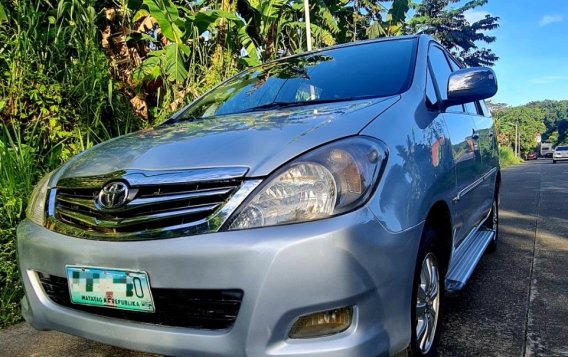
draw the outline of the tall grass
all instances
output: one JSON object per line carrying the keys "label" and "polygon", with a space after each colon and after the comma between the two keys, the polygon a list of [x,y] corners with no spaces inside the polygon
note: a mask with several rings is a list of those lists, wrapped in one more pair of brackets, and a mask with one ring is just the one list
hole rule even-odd
{"label": "tall grass", "polygon": [[502,168],[522,163],[524,161],[523,160],[515,155],[514,151],[510,147],[504,146],[500,146],[499,149],[500,164]]}
{"label": "tall grass", "polygon": [[117,84],[110,79],[107,58],[100,48],[97,21],[100,11],[96,10],[97,2],[93,0],[14,0],[4,4],[8,20],[0,25],[0,328],[20,320],[18,304],[22,294],[16,263],[15,242],[16,227],[23,218],[28,197],[34,185],[44,174],[60,165],[72,156],[96,143],[136,129],[145,124],[132,113],[128,100],[116,89]]}
{"label": "tall grass", "polygon": [[28,195],[38,174],[34,152],[33,148],[23,143],[20,133],[11,134],[5,127],[1,125],[0,130],[0,327],[7,325],[19,320],[18,301],[22,295],[22,291],[15,261],[15,226],[23,219]]}

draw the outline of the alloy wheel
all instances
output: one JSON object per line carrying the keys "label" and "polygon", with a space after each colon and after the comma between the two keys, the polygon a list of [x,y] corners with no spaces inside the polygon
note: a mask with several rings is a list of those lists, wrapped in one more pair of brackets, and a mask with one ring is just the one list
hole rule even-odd
{"label": "alloy wheel", "polygon": [[416,311],[416,316],[417,320],[416,329],[417,344],[422,354],[427,354],[431,349],[435,339],[440,303],[440,284],[438,264],[436,257],[433,253],[429,252],[424,258],[421,269],[419,286],[417,290]]}

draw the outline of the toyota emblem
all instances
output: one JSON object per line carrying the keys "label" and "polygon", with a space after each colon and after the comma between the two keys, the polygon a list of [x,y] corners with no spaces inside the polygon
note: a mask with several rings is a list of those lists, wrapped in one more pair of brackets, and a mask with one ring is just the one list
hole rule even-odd
{"label": "toyota emblem", "polygon": [[125,204],[128,198],[129,194],[129,188],[127,184],[123,182],[118,181],[116,182],[111,182],[105,185],[100,192],[98,198],[98,202],[101,207],[108,209],[112,209],[117,208]]}

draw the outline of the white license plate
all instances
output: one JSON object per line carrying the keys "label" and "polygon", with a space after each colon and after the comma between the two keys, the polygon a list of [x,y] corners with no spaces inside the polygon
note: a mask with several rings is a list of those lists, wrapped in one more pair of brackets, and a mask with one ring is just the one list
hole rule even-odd
{"label": "white license plate", "polygon": [[77,304],[111,308],[142,312],[154,312],[155,310],[147,274],[148,273],[142,272],[113,269],[75,266],[66,266],[66,270],[71,300],[72,303]]}

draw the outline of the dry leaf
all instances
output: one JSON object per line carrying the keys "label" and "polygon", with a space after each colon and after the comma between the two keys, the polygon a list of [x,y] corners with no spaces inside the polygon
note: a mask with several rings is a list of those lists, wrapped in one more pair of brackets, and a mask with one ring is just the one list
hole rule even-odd
{"label": "dry leaf", "polygon": [[116,15],[115,9],[111,8],[112,9],[106,9],[104,10],[105,14],[105,16],[109,21],[113,21],[115,19]]}
{"label": "dry leaf", "polygon": [[130,100],[130,102],[133,107],[133,108],[137,114],[147,120],[148,119],[148,115],[147,104],[144,98],[143,98],[139,95],[136,96]]}
{"label": "dry leaf", "polygon": [[156,21],[153,17],[149,16],[146,16],[142,21],[138,27],[137,31],[140,32],[146,32],[152,29],[157,22]]}
{"label": "dry leaf", "polygon": [[110,26],[106,26],[105,30],[102,33],[102,38],[101,43],[103,48],[108,49],[109,47],[109,39],[111,35],[111,30]]}

